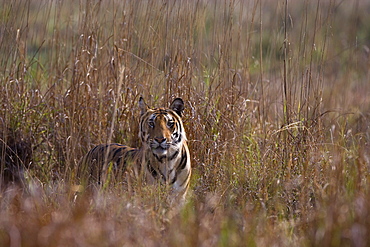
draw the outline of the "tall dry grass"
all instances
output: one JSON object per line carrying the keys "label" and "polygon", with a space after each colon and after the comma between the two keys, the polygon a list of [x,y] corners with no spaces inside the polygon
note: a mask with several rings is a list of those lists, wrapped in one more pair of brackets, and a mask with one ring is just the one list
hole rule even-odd
{"label": "tall dry grass", "polygon": [[[25,169],[25,180],[12,177],[1,182],[0,209],[0,246],[133,246],[257,246],[321,246],[368,246],[370,196],[369,191],[370,140],[369,123],[369,90],[370,4],[363,0],[338,2],[333,0],[321,1],[166,1],[2,1],[0,9],[1,150],[1,177],[20,167]],[[153,106],[166,106],[175,97],[182,97],[187,104],[184,119],[192,157],[193,173],[188,201],[178,214],[170,217],[166,197],[160,188],[143,188],[137,193],[128,192],[117,186],[91,194],[83,193],[75,198],[75,171],[82,156],[96,143],[117,142],[138,146],[138,99],[140,95]],[[12,179],[23,187],[21,191],[9,185]]]}

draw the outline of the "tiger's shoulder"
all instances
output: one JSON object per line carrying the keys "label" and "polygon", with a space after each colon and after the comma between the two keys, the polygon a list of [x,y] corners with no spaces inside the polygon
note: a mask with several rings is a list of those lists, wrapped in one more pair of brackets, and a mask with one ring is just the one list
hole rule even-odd
{"label": "tiger's shoulder", "polygon": [[102,175],[110,170],[114,177],[119,177],[126,170],[128,165],[132,163],[135,163],[138,158],[139,149],[130,147],[129,146],[117,143],[113,143],[109,144],[100,144],[92,148],[83,158],[79,166],[78,174],[78,178],[81,179],[88,180],[85,182],[94,181],[101,182],[102,179]]}

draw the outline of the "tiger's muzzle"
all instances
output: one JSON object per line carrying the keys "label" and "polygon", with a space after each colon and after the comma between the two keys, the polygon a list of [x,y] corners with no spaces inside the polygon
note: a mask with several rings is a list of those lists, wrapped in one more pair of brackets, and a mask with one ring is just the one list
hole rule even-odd
{"label": "tiger's muzzle", "polygon": [[150,147],[152,151],[154,154],[162,156],[167,154],[167,152],[171,146],[171,142],[167,142],[167,139],[165,138],[155,138],[150,141]]}

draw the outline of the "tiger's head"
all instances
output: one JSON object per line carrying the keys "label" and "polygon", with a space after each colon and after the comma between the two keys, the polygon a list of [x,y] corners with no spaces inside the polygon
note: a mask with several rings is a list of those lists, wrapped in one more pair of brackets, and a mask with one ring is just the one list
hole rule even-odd
{"label": "tiger's head", "polygon": [[155,108],[153,109],[147,106],[142,97],[140,97],[139,103],[139,107],[141,111],[140,126],[139,137],[145,147],[150,149],[157,159],[169,158],[177,153],[186,140],[186,137],[181,118],[182,113],[184,109],[184,103],[181,98],[177,98],[173,101],[168,109],[164,108]]}

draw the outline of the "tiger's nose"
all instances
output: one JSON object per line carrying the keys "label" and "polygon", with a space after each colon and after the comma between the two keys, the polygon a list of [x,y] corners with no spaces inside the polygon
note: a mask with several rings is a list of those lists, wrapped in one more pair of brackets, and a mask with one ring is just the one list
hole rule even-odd
{"label": "tiger's nose", "polygon": [[154,138],[157,142],[158,143],[160,144],[166,141],[166,138],[162,137],[158,137]]}

